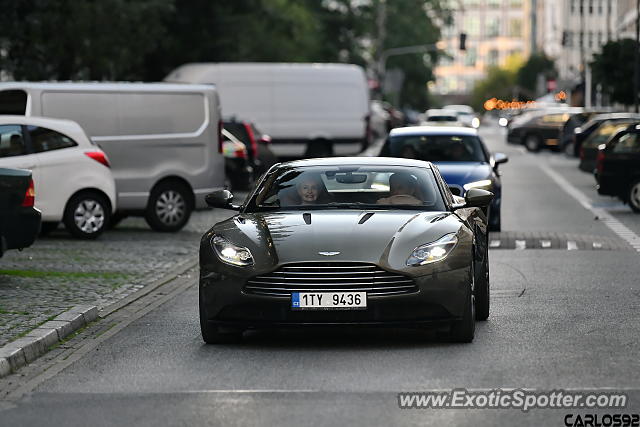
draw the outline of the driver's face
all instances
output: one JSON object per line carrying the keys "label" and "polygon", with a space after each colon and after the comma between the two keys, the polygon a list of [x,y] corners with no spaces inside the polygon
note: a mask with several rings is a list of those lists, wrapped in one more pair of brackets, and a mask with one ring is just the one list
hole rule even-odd
{"label": "driver's face", "polygon": [[318,184],[312,181],[303,181],[298,187],[298,193],[302,199],[302,203],[312,203],[316,201],[319,195],[319,191]]}

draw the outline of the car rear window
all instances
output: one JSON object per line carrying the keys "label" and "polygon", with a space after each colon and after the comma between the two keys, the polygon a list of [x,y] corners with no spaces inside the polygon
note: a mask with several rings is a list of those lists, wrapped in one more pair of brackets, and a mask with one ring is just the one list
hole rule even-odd
{"label": "car rear window", "polygon": [[615,134],[627,128],[628,126],[637,122],[636,120],[623,121],[619,121],[609,121],[605,122],[586,139],[583,144],[583,147],[588,148],[594,148],[601,144],[605,143]]}
{"label": "car rear window", "polygon": [[386,155],[393,157],[398,157],[437,162],[486,162],[487,158],[482,146],[481,142],[477,136],[469,135],[398,135],[389,137],[388,151]]}

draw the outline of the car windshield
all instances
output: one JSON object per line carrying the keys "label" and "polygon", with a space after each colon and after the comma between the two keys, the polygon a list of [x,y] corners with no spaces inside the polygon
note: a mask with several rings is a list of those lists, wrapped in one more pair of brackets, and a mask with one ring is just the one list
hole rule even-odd
{"label": "car windshield", "polygon": [[273,174],[267,175],[259,185],[256,193],[247,205],[247,211],[328,209],[412,209],[426,211],[445,211],[445,205],[431,169],[418,167],[386,166],[343,165],[337,166],[291,167],[283,166]]}
{"label": "car windshield", "polygon": [[426,118],[426,121],[436,122],[440,122],[444,121],[449,122],[457,121],[457,117],[455,116],[430,116]]}
{"label": "car windshield", "polygon": [[604,123],[592,134],[583,142],[583,147],[588,148],[586,147],[592,148],[605,143],[609,140],[611,136],[627,128],[628,126],[637,122],[637,120],[623,120],[609,121]]}
{"label": "car windshield", "polygon": [[398,135],[389,137],[389,156],[406,158],[437,162],[486,162],[487,158],[482,146],[481,142],[477,136],[469,135],[426,135]]}

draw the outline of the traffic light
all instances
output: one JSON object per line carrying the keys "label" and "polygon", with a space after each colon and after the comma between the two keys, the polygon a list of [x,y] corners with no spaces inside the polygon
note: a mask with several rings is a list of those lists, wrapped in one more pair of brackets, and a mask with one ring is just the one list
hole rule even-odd
{"label": "traffic light", "polygon": [[467,34],[465,33],[460,33],[459,36],[459,49],[464,51],[465,49],[466,51],[466,42]]}

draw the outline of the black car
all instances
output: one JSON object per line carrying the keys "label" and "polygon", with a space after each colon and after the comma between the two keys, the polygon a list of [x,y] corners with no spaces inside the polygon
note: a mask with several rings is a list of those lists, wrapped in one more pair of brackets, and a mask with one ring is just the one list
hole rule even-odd
{"label": "black car", "polygon": [[617,119],[607,120],[599,124],[597,128],[582,142],[580,150],[580,160],[578,168],[591,174],[596,166],[596,160],[598,153],[598,147],[603,144],[607,143],[607,141],[619,132],[625,129],[629,126],[638,123],[638,119],[625,118],[627,119]]}
{"label": "black car", "polygon": [[604,113],[601,111],[586,111],[572,114],[571,113],[569,118],[564,124],[560,133],[560,140],[561,150],[570,156],[578,157],[579,152],[574,149],[576,130],[582,132],[581,126],[584,126],[596,116],[600,116]]}
{"label": "black car", "polygon": [[488,205],[493,195],[481,189],[470,189],[464,199],[453,196],[435,166],[424,161],[393,158],[346,157],[303,160],[277,164],[266,173],[241,207],[233,205],[231,192],[224,190],[206,196],[212,207],[238,210],[239,214],[215,225],[203,236],[200,246],[199,304],[201,332],[205,343],[215,343],[236,338],[246,329],[254,328],[326,325],[401,325],[419,327],[433,325],[448,329],[455,341],[469,342],[474,338],[475,319],[484,320],[489,316],[489,282],[487,218],[479,207]]}
{"label": "black car", "polygon": [[640,114],[628,113],[602,113],[594,116],[582,125],[574,129],[573,144],[573,155],[576,157],[580,157],[581,150],[583,142],[605,122],[610,121],[636,119],[640,120]]}
{"label": "black car", "polygon": [[507,142],[511,143],[524,145],[528,151],[536,152],[543,148],[547,147],[556,150],[560,150],[560,135],[564,125],[572,113],[577,113],[583,110],[572,108],[573,109],[565,108],[567,109],[544,111],[537,111],[525,113],[513,120],[509,127],[507,138]]}
{"label": "black car", "polygon": [[605,145],[600,147],[598,153],[595,173],[597,182],[598,194],[616,196],[628,204],[634,212],[640,213],[640,126],[634,125],[618,133]]}
{"label": "black car", "polygon": [[31,172],[27,170],[17,169],[0,168],[0,258],[8,249],[21,249],[31,246],[39,232],[41,224],[41,212],[34,207],[35,198],[34,183],[31,177]]}

